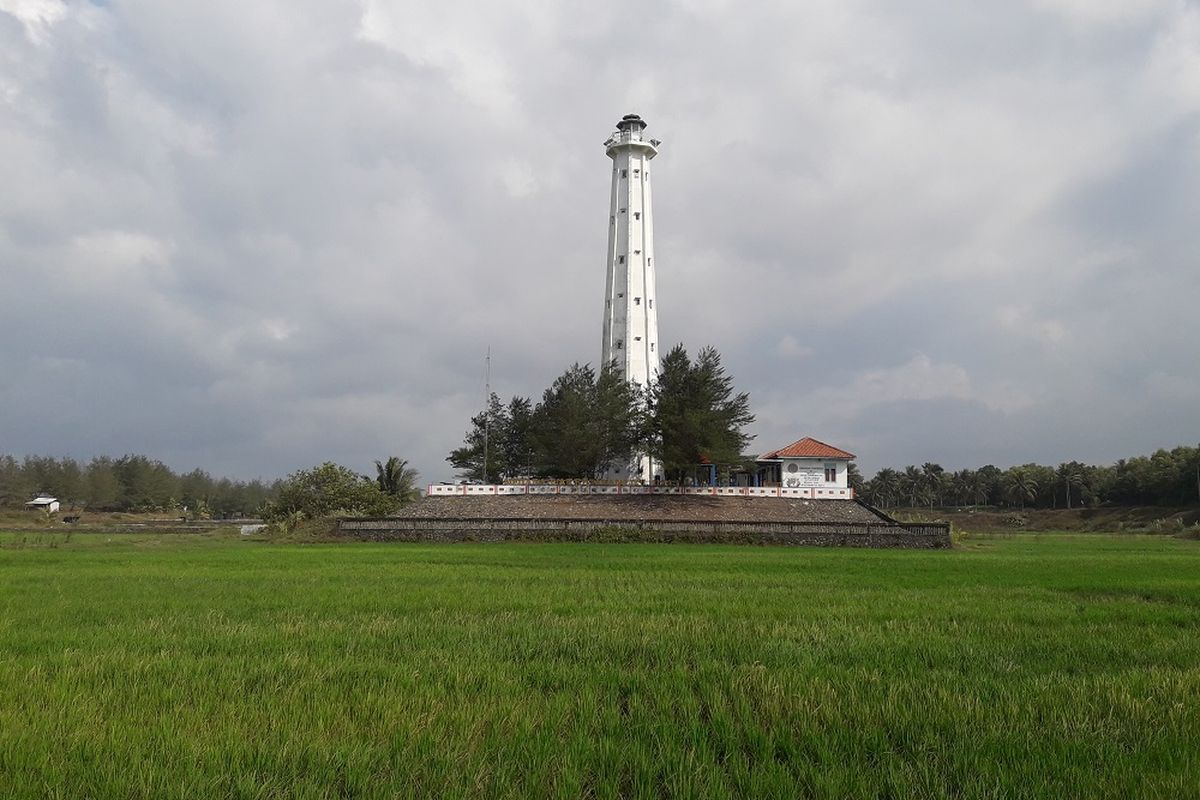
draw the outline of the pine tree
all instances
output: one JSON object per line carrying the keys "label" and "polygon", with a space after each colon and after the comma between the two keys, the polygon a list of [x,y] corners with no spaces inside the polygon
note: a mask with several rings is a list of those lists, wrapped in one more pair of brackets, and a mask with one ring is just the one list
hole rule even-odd
{"label": "pine tree", "polygon": [[502,479],[501,468],[503,431],[508,427],[507,410],[496,394],[492,393],[489,398],[488,408],[471,418],[471,430],[464,436],[464,444],[450,453],[446,460],[459,471],[459,478],[482,481]]}
{"label": "pine tree", "polygon": [[732,378],[725,373],[718,351],[711,347],[703,348],[693,362],[682,345],[677,345],[662,359],[659,375],[651,390],[649,414],[652,452],[663,465],[665,475],[679,480],[698,464],[732,465],[742,463],[741,453],[752,437],[743,431],[754,420],[747,393],[735,393]]}

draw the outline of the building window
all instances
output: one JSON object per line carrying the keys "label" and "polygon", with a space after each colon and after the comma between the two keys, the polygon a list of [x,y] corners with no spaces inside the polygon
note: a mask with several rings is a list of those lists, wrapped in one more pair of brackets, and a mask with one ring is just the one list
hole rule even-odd
{"label": "building window", "polygon": [[636,169],[635,167],[634,171],[634,175],[636,178],[639,174],[640,173],[640,169]]}
{"label": "building window", "polygon": [[628,173],[626,169],[622,169],[621,172],[621,176],[622,178],[626,178]]}
{"label": "building window", "polygon": [[640,216],[641,216],[640,212],[635,212],[634,214],[635,220],[640,220]]}
{"label": "building window", "polygon": [[835,483],[837,480],[837,470],[836,466],[829,466],[827,465],[824,470],[825,474],[825,483]]}
{"label": "building window", "polygon": [[635,301],[635,305],[640,305],[641,298],[640,297],[635,297],[634,299]]}
{"label": "building window", "polygon": [[642,337],[640,336],[635,336],[635,341],[639,341],[639,343],[642,339]]}
{"label": "building window", "polygon": [[653,308],[653,299],[649,299],[648,304],[648,308]]}
{"label": "building window", "polygon": [[634,253],[635,255],[639,255],[641,254],[641,250],[635,250]]}
{"label": "building window", "polygon": [[652,258],[647,258],[647,264],[648,266],[652,265]]}
{"label": "building window", "polygon": [[627,209],[625,208],[620,208],[618,212],[623,214],[627,212]]}
{"label": "building window", "polygon": [[619,349],[617,350],[623,349],[623,340],[616,340],[615,345],[615,349]]}
{"label": "building window", "polygon": [[623,264],[625,263],[625,257],[626,256],[622,255],[618,257],[618,263]]}
{"label": "building window", "polygon": [[622,293],[618,293],[617,297],[619,298],[623,298],[624,296],[624,294]]}
{"label": "building window", "polygon": [[655,350],[655,343],[651,342],[650,344],[650,348],[651,352],[654,352]]}

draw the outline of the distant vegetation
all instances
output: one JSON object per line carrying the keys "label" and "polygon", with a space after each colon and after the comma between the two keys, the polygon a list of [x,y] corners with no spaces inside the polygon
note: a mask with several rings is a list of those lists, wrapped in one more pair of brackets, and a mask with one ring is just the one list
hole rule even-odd
{"label": "distant vegetation", "polygon": [[376,461],[377,477],[373,480],[342,466],[329,462],[312,469],[297,471],[278,484],[276,497],[263,505],[262,516],[270,522],[296,523],[306,519],[317,519],[333,515],[383,516],[396,511],[400,506],[417,498],[419,493],[415,485],[418,473],[406,467],[406,462],[392,456],[386,463]]}
{"label": "distant vegetation", "polygon": [[179,475],[160,461],[141,455],[131,454],[118,458],[98,457],[85,464],[68,457],[27,456],[19,461],[11,455],[0,456],[0,505],[19,506],[37,492],[46,492],[58,498],[65,506],[85,507],[92,510],[142,512],[187,511],[192,515],[225,517],[251,515],[278,492],[279,482],[267,483],[261,480],[239,481],[215,477],[200,469]]}
{"label": "distant vegetation", "polygon": [[58,498],[65,508],[86,508],[93,511],[170,512],[194,518],[225,518],[265,514],[277,519],[297,514],[307,518],[335,510],[356,513],[384,513],[417,497],[418,474],[397,457],[375,462],[375,476],[360,475],[345,467],[329,463],[268,483],[261,480],[241,481],[215,477],[200,469],[179,475],[160,461],[141,455],[128,455],[118,458],[98,457],[85,464],[68,457],[27,456],[20,461],[10,455],[0,455],[0,506],[19,507],[35,493],[46,492]]}
{"label": "distant vegetation", "polygon": [[1104,504],[1127,506],[1162,505],[1186,505],[1200,502],[1200,447],[1179,446],[1171,450],[1161,449],[1150,455],[1118,460],[1115,464],[1104,466],[1088,465],[1075,461],[1062,463],[1055,467],[1030,463],[1003,469],[991,465],[949,472],[934,462],[902,469],[883,468],[866,482],[852,469],[851,484],[862,498],[880,507],[959,506],[983,505],[1036,509],[1090,507]]}
{"label": "distant vegetation", "polygon": [[659,471],[666,479],[678,479],[702,463],[740,466],[742,450],[752,438],[743,431],[753,421],[747,393],[736,393],[715,349],[707,346],[693,359],[680,344],[663,357],[657,382],[640,389],[626,382],[614,365],[605,365],[598,374],[590,365],[573,365],[552,383],[535,407],[527,397],[514,396],[506,406],[494,393],[489,399],[489,407],[473,417],[462,446],[452,451],[446,460],[459,470],[460,477],[473,480],[502,481],[528,477],[590,479],[600,478],[610,464],[628,463],[638,454],[651,454],[662,467]]}

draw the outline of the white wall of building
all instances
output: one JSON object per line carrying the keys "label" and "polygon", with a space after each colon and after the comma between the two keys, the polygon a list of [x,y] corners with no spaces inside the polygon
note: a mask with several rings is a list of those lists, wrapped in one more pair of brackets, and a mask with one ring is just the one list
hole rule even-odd
{"label": "white wall of building", "polygon": [[532,484],[498,485],[463,484],[459,485],[430,485],[425,493],[431,497],[458,497],[546,495],[668,495],[723,497],[745,497],[832,500],[852,500],[855,492],[847,487],[828,486],[820,488],[749,487],[699,487],[567,484]]}
{"label": "white wall of building", "polygon": [[[848,488],[848,461],[839,459],[807,458],[781,458],[781,485],[785,488]],[[836,471],[836,479],[831,482],[826,479],[826,471],[830,467]]]}

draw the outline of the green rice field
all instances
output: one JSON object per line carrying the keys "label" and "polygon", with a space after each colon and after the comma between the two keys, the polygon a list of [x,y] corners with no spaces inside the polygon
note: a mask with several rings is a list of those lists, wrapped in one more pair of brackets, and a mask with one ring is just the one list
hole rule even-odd
{"label": "green rice field", "polygon": [[208,536],[0,533],[0,798],[659,798],[947,797],[970,798],[1183,798],[1200,796],[1200,542],[1160,536],[1032,535],[969,538],[952,552],[663,545],[499,544],[479,545],[277,544]]}

